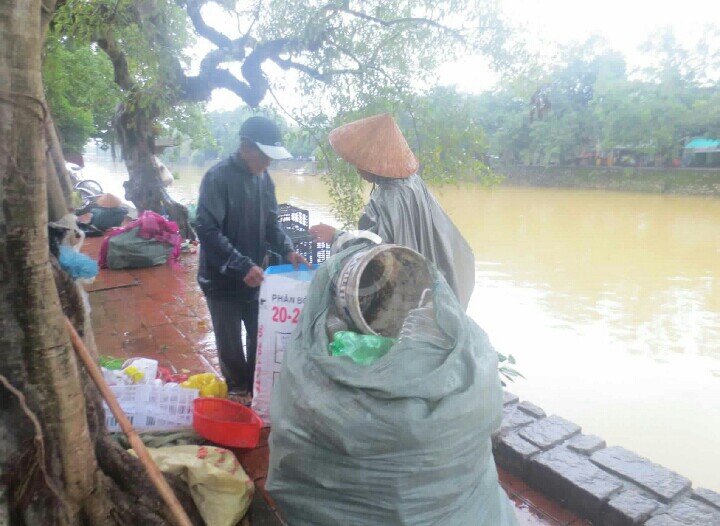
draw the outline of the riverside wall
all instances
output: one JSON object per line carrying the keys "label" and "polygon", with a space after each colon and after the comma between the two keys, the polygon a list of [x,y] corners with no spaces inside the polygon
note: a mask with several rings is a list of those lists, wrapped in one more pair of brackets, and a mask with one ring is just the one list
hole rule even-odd
{"label": "riverside wall", "polygon": [[720,169],[666,168],[585,167],[539,166],[504,165],[493,167],[494,172],[504,177],[503,185],[512,186],[550,187],[627,191],[664,194],[697,195],[716,197],[720,195]]}
{"label": "riverside wall", "polygon": [[557,415],[547,416],[543,409],[510,393],[504,392],[503,424],[493,438],[493,450],[498,466],[523,479],[530,486],[556,500],[598,526],[720,526],[720,494],[709,489],[693,488],[689,479],[619,446],[608,446],[601,437],[583,434],[580,426]]}

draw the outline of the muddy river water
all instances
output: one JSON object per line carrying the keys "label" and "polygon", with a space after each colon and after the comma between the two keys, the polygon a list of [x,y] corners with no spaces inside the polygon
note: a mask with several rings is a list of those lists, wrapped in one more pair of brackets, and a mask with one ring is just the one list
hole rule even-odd
{"label": "muddy river water", "polygon": [[[524,377],[508,387],[516,394],[581,425],[584,431],[604,437],[610,445],[621,445],[693,479],[694,485],[720,490],[720,243],[720,199],[558,189],[464,186],[435,189],[435,194],[471,244],[476,255],[476,287],[468,312],[486,331],[499,352],[513,354]],[[279,201],[311,210],[311,222],[334,223],[329,197],[319,177],[274,173]],[[180,177],[171,188],[174,197],[187,201],[196,199],[203,168],[174,166]],[[121,195],[124,166],[90,163],[85,172]]]}

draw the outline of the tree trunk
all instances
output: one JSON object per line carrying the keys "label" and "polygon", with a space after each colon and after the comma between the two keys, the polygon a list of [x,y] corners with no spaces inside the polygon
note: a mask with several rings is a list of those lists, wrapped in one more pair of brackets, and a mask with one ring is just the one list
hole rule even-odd
{"label": "tree trunk", "polygon": [[[62,149],[57,129],[52,119],[48,114],[45,124],[45,135],[46,141],[49,146],[49,150],[56,173],[59,182],[68,205],[71,206],[72,200],[73,185],[68,171],[65,165],[65,160]],[[49,108],[46,110],[49,112]]]}
{"label": "tree trunk", "polygon": [[[93,351],[92,331],[77,286],[50,258],[48,247],[47,177],[50,145],[46,142],[47,107],[43,94],[40,63],[43,27],[54,4],[53,0],[6,0],[0,3],[0,347],[4,356],[0,363],[0,467],[0,523],[14,525],[118,526],[122,524],[172,524],[170,515],[135,459],[111,441],[104,428],[104,417],[99,395],[77,363],[64,326],[64,315],[68,315]],[[185,487],[171,482],[197,525],[202,523]],[[58,195],[59,183],[51,195]]]}
{"label": "tree trunk", "polygon": [[166,216],[179,225],[181,237],[195,240],[195,234],[189,223],[189,215],[186,207],[172,199],[165,189],[160,176],[160,169],[155,158],[155,136],[153,127],[156,116],[150,109],[143,109],[137,101],[132,100],[121,105],[115,120],[115,129],[130,179],[124,183],[126,199],[133,202],[139,212],[150,210]]}
{"label": "tree trunk", "polygon": [[[0,368],[4,385],[3,396],[14,414],[9,420],[14,426],[5,428],[14,446],[6,456],[5,474],[14,473],[22,479],[14,486],[10,484],[10,501],[15,504],[28,503],[21,517],[28,519],[41,510],[48,500],[55,501],[55,519],[59,525],[78,523],[81,502],[91,492],[94,457],[88,435],[85,411],[77,367],[63,325],[62,313],[48,262],[46,160],[43,124],[46,116],[40,72],[41,32],[41,0],[31,0],[20,5],[16,2],[3,3],[0,12],[0,28],[2,55],[0,66],[2,105],[0,143],[3,147],[0,170],[5,176],[2,181],[3,212],[1,238],[3,270],[1,316],[3,329],[0,342],[5,357]],[[31,494],[35,485],[50,487],[43,500],[34,500]],[[30,470],[11,469],[24,461]],[[40,422],[41,428],[33,428],[32,422]],[[25,401],[13,390],[24,394]]]}
{"label": "tree trunk", "polygon": [[48,217],[50,221],[56,221],[70,212],[70,207],[60,183],[59,177],[51,158],[52,154],[48,151],[46,160],[47,172],[47,190],[48,212]]}

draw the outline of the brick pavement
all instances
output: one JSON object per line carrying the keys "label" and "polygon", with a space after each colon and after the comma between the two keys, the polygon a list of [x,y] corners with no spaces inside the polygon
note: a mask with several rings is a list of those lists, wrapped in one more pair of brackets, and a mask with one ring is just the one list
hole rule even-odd
{"label": "brick pavement", "polygon": [[[141,357],[157,359],[161,366],[173,371],[194,373],[209,372],[219,373],[219,369],[212,326],[204,297],[196,282],[197,254],[182,254],[179,262],[150,268],[117,271],[102,269],[94,283],[86,288],[89,293],[94,334],[99,353],[120,358]],[[94,258],[99,252],[101,238],[92,238],[85,241],[83,252]]]}

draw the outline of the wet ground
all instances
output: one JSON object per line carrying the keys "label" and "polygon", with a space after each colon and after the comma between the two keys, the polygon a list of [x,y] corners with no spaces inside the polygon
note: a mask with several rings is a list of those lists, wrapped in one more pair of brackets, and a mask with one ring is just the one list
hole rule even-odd
{"label": "wet ground", "polygon": [[[179,373],[219,372],[211,321],[203,295],[196,281],[197,254],[183,253],[178,262],[151,268],[124,271],[101,270],[94,283],[86,288],[89,293],[95,337],[99,353],[119,358],[144,357],[158,360],[161,367]],[[520,526],[579,526],[591,525],[509,474],[499,470],[501,484],[515,505]],[[266,429],[262,434],[260,444],[252,450],[240,450],[235,453],[265,499],[256,498],[251,509],[251,522],[253,526],[272,526],[284,524],[269,494],[264,491],[269,452]],[[83,252],[97,259],[101,242],[101,238],[92,238],[85,241]]]}
{"label": "wet ground", "polygon": [[[193,373],[212,372],[219,374],[219,369],[211,321],[204,297],[195,280],[197,269],[197,255],[183,254],[178,262],[150,268],[129,270],[114,270],[102,269],[94,283],[86,288],[89,293],[95,338],[99,353],[120,358],[141,356],[158,360],[160,365],[178,373],[189,371]],[[101,238],[92,238],[85,241],[83,252],[97,259],[101,242]]]}

